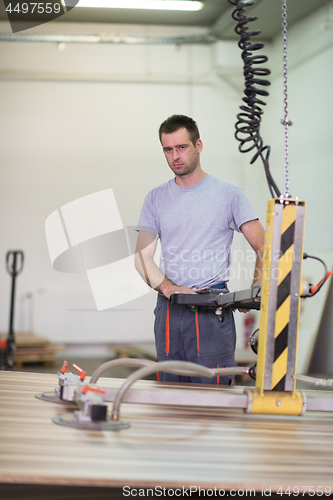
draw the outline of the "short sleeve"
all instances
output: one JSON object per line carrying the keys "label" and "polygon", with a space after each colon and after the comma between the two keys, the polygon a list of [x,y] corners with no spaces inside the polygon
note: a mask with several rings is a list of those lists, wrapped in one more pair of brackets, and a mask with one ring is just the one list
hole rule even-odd
{"label": "short sleeve", "polygon": [[157,221],[156,212],[154,208],[153,195],[153,191],[150,191],[145,198],[140,214],[139,219],[138,225],[136,227],[136,231],[146,231],[151,233],[155,235],[155,236],[159,236],[159,229]]}
{"label": "short sleeve", "polygon": [[249,200],[242,189],[238,186],[234,195],[231,202],[231,211],[229,221],[229,227],[237,232],[241,232],[240,227],[243,224],[248,221],[258,219],[258,217]]}

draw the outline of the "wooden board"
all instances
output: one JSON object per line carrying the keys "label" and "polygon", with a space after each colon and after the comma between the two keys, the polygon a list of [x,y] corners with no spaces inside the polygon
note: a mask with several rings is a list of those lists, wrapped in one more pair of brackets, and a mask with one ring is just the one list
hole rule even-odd
{"label": "wooden board", "polygon": [[[26,363],[33,363],[38,362],[52,366],[55,353],[64,349],[64,346],[59,345],[55,346],[52,342],[31,332],[17,332],[14,334],[15,338],[15,344],[16,348],[14,369],[20,369]],[[7,339],[8,334],[2,332],[0,335],[0,340]]]}
{"label": "wooden board", "polygon": [[[120,417],[130,423],[130,428],[115,432],[109,431],[88,431],[58,426],[51,421],[52,417],[73,411],[61,405],[42,401],[35,398],[36,393],[53,390],[58,381],[56,375],[13,372],[0,372],[0,482],[61,485],[122,487],[127,486],[146,488],[159,485],[171,488],[191,487],[234,489],[255,489],[258,493],[264,488],[274,492],[280,488],[297,487],[302,491],[308,486],[333,488],[333,414],[308,412],[302,417],[281,417],[257,415],[247,415],[237,409],[208,409],[122,404]],[[121,379],[103,379],[98,380],[101,386],[115,387],[122,383]],[[136,384],[140,388],[156,386],[154,381],[141,381]],[[243,388],[237,387],[234,391],[241,392]],[[321,396],[327,395],[326,391],[321,391]],[[310,396],[314,391],[307,391]]]}
{"label": "wooden board", "polygon": [[[38,336],[31,332],[14,332],[15,343],[17,348],[28,348],[52,346],[53,344],[48,340],[42,337]],[[8,333],[2,332],[0,334],[0,339],[7,339]]]}

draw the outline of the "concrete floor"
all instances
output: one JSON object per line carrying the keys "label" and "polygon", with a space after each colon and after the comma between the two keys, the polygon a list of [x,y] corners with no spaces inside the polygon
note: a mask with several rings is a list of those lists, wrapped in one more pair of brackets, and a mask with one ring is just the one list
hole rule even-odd
{"label": "concrete floor", "polygon": [[[144,349],[140,350],[140,347],[134,347],[132,350],[122,351],[120,356],[119,353],[110,351],[109,354],[94,356],[87,356],[87,353],[82,354],[82,350],[78,349],[77,353],[72,349],[61,351],[55,354],[53,363],[26,363],[15,369],[15,371],[41,373],[52,373],[57,374],[63,365],[65,359],[68,364],[69,370],[75,373],[75,369],[72,368],[73,363],[77,365],[85,371],[87,376],[91,376],[97,368],[106,362],[119,357],[132,357],[143,358],[155,360],[154,349]],[[138,368],[124,367],[115,367],[107,372],[102,376],[117,378],[126,378]],[[243,386],[255,386],[255,381],[248,375],[236,376],[236,384]],[[297,381],[297,389],[314,389],[315,386]],[[330,378],[327,374],[317,374],[311,373],[312,377],[325,379]],[[155,375],[151,375],[146,378],[154,381],[156,379]],[[329,390],[328,388],[318,386],[316,390]],[[246,365],[252,366],[253,362]]]}
{"label": "concrete floor", "polygon": [[[64,351],[55,355],[53,363],[26,363],[21,367],[14,371],[19,371],[39,373],[52,373],[57,374],[63,365],[64,360],[66,360],[68,364],[68,369],[76,374],[76,370],[72,368],[73,363],[77,365],[86,372],[87,376],[91,376],[97,368],[106,362],[114,359],[113,356],[97,357],[88,357],[80,355],[80,353],[76,356],[73,352],[67,353]],[[116,378],[126,378],[137,368],[133,368],[124,366],[115,368],[105,373],[105,376]]]}

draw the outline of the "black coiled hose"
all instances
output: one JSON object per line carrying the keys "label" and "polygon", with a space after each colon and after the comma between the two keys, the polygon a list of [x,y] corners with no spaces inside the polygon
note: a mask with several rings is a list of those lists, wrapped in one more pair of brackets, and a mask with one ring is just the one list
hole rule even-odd
{"label": "black coiled hose", "polygon": [[241,0],[229,0],[230,3],[235,6],[232,16],[237,23],[234,31],[240,36],[240,40],[238,44],[242,51],[242,58],[244,63],[243,72],[245,79],[245,87],[243,100],[246,105],[239,106],[242,112],[237,115],[235,138],[240,142],[239,151],[245,153],[257,149],[250,162],[252,165],[260,155],[262,159],[269,188],[272,197],[280,197],[281,193],[276,184],[270,172],[269,165],[270,146],[264,146],[260,131],[261,118],[263,114],[262,106],[267,104],[257,96],[269,96],[268,92],[258,86],[269,86],[270,82],[260,77],[270,75],[270,69],[254,66],[268,62],[268,57],[263,55],[253,55],[253,52],[263,48],[264,44],[260,42],[254,43],[250,42],[251,37],[260,34],[259,30],[248,32],[248,23],[258,19],[255,17],[246,17],[245,11],[245,7],[253,5],[253,1],[245,3]]}

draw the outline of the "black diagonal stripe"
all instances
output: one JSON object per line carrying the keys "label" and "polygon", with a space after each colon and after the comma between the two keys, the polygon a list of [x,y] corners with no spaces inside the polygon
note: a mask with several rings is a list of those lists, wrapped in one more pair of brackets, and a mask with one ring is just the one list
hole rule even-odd
{"label": "black diagonal stripe", "polygon": [[277,391],[284,391],[285,387],[285,375],[276,385],[276,386],[272,388],[272,390]]}
{"label": "black diagonal stripe", "polygon": [[295,224],[295,220],[286,230],[281,236],[281,241],[280,246],[281,256],[287,251],[294,242]]}
{"label": "black diagonal stripe", "polygon": [[274,363],[286,348],[288,345],[288,338],[289,322],[275,339],[274,352]]}
{"label": "black diagonal stripe", "polygon": [[291,278],[291,271],[290,271],[278,287],[277,296],[277,310],[280,307],[290,294]]}

